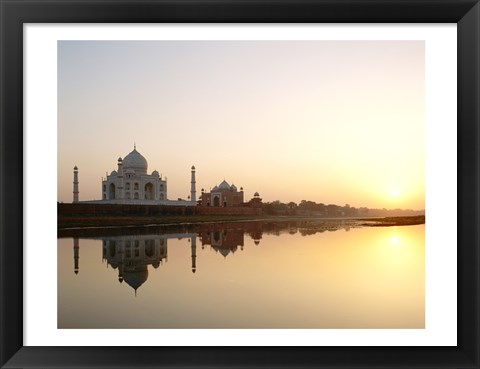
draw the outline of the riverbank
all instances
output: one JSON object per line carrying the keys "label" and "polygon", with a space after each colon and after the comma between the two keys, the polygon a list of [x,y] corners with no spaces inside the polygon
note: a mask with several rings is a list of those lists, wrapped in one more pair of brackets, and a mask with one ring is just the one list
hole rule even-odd
{"label": "riverbank", "polygon": [[308,216],[254,216],[232,215],[203,215],[181,216],[176,215],[168,216],[118,215],[79,216],[75,215],[63,215],[58,217],[57,226],[58,229],[104,227],[140,226],[185,224],[208,223],[217,223],[243,221],[275,221],[279,222],[296,221],[314,221],[318,222],[335,221],[348,221],[354,223],[358,226],[380,227],[393,226],[416,225],[425,223],[425,216],[396,217],[374,218],[324,218]]}
{"label": "riverbank", "polygon": [[361,224],[362,226],[377,227],[400,226],[414,225],[425,224],[425,215],[419,216],[397,217],[389,217],[374,219],[368,218],[358,219],[360,220],[367,221],[370,223],[365,223]]}
{"label": "riverbank", "polygon": [[117,216],[113,215],[85,216],[73,216],[59,216],[57,221],[58,229],[90,227],[110,227],[133,226],[162,225],[184,224],[209,223],[235,221],[252,221],[265,219],[260,216],[212,215],[184,216],[155,216],[127,215]]}

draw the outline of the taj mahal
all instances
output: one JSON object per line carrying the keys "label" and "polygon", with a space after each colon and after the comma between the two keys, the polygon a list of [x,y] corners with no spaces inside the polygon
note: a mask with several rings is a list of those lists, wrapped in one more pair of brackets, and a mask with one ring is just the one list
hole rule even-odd
{"label": "taj mahal", "polygon": [[[196,205],[196,196],[195,167],[191,166],[191,192],[188,200],[168,200],[167,193],[167,178],[163,178],[156,169],[148,175],[148,163],[145,157],[136,150],[136,145],[134,145],[134,149],[127,155],[123,159],[119,157],[117,163],[117,169],[112,171],[103,178],[101,183],[102,189],[102,200],[84,201],[81,202],[109,204],[174,205]],[[79,190],[78,167],[74,166],[73,197],[73,203],[79,203]]]}

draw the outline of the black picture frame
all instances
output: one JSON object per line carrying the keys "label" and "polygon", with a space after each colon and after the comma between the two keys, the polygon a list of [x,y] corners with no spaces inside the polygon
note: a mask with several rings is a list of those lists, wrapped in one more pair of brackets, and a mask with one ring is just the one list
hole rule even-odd
{"label": "black picture frame", "polygon": [[[480,0],[274,0],[270,1],[184,0],[69,1],[65,0],[0,0],[1,43],[0,110],[1,117],[0,132],[0,302],[0,366],[6,368],[222,368],[381,368],[480,368],[479,339],[479,190],[480,56]],[[24,234],[23,221],[24,200],[22,184],[24,179],[23,154],[23,24],[28,23],[158,23],[162,22],[237,23],[456,23],[458,47],[458,175],[458,327],[456,347],[23,347],[23,238]]]}

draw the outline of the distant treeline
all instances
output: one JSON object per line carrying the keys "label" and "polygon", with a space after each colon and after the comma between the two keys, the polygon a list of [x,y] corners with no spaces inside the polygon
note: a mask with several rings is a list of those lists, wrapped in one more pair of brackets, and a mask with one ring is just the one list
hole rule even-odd
{"label": "distant treeline", "polygon": [[352,207],[348,204],[341,206],[333,204],[328,204],[318,203],[311,201],[303,200],[298,204],[294,202],[284,203],[277,201],[263,203],[262,209],[264,215],[300,215],[326,217],[375,217],[398,216],[407,216],[424,215],[424,210],[417,211],[409,209],[380,209],[361,207],[358,208]]}

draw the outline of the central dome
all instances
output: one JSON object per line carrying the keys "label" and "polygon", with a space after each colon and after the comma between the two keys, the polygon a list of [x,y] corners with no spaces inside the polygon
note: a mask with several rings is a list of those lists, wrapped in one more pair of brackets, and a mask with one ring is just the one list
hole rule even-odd
{"label": "central dome", "polygon": [[147,161],[144,156],[139,153],[135,148],[134,150],[127,155],[123,160],[123,166],[125,170],[128,169],[132,169],[136,172],[146,173],[148,168],[148,164]]}

